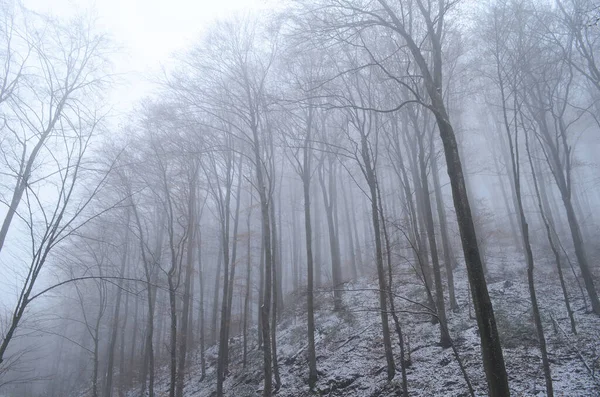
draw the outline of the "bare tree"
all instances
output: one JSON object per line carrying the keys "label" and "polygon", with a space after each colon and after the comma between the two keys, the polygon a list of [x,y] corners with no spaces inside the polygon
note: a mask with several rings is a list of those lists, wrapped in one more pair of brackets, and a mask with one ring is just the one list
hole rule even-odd
{"label": "bare tree", "polygon": [[[484,365],[490,396],[506,396],[510,394],[504,361],[492,305],[488,291],[468,194],[461,160],[455,134],[444,99],[443,62],[442,50],[446,17],[455,2],[418,0],[405,7],[400,5],[391,5],[385,0],[374,2],[344,0],[334,2],[324,1],[322,7],[316,7],[311,15],[325,25],[322,29],[327,37],[339,37],[337,33],[328,34],[341,30],[351,34],[358,31],[359,35],[367,29],[384,29],[399,38],[417,66],[429,101],[424,101],[418,95],[409,101],[419,103],[431,111],[434,115],[443,145],[453,197],[476,315],[480,333]],[[378,108],[372,109],[391,112],[407,105],[403,101],[398,107],[385,109]],[[402,87],[411,89],[403,80],[394,80]],[[379,67],[389,71],[379,60]],[[393,78],[393,73],[385,73]]]}
{"label": "bare tree", "polygon": [[[91,219],[96,217],[99,213],[89,212],[87,208],[103,185],[108,174],[108,170],[104,170],[95,184],[86,188],[81,187],[82,179],[88,175],[85,155],[99,120],[87,121],[81,116],[77,122],[61,126],[66,159],[63,166],[58,162],[62,159],[55,158],[61,171],[53,176],[55,189],[51,194],[55,201],[41,200],[39,189],[28,188],[25,192],[27,216],[22,218],[27,227],[30,241],[29,253],[30,257],[25,276],[20,286],[17,301],[12,312],[11,319],[3,333],[0,348],[0,365],[30,302],[41,295],[34,289],[51,252],[62,242],[74,234]],[[44,221],[40,226],[39,217]]]}
{"label": "bare tree", "polygon": [[[39,171],[39,158],[59,149],[53,146],[54,139],[69,140],[70,126],[79,123],[78,118],[91,122],[98,117],[94,103],[87,100],[98,95],[98,90],[107,80],[104,63],[107,43],[104,37],[95,33],[93,27],[84,18],[65,25],[41,16],[31,24],[36,27],[30,37],[16,32],[15,19],[7,14],[8,23],[4,26],[7,55],[0,96],[0,102],[8,111],[2,115],[2,128],[8,135],[8,139],[0,141],[2,156],[9,177],[13,180],[9,202],[4,203],[8,208],[0,229],[0,251],[3,248],[10,226],[27,189],[42,184],[53,173],[47,169]],[[64,163],[59,162],[54,173],[64,169]],[[25,43],[18,43],[17,38]]]}

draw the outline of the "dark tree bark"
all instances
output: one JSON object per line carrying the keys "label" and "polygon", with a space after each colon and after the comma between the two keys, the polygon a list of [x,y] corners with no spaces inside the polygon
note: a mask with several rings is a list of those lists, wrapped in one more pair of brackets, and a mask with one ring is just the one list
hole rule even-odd
{"label": "dark tree bark", "polygon": [[[113,378],[115,354],[115,349],[118,336],[121,301],[123,280],[119,279],[117,283],[116,301],[111,334],[108,348],[106,378],[103,396],[106,397],[111,397],[113,389]],[[128,258],[128,246],[130,212],[127,209],[126,214],[125,229],[126,231],[119,275],[123,278],[125,273],[125,269]]]}
{"label": "dark tree bark", "polygon": [[443,197],[439,179],[439,171],[436,154],[432,148],[430,155],[431,169],[437,209],[444,259],[451,309],[454,311],[458,310],[458,304],[456,300],[453,270],[453,257],[451,249],[451,245],[449,240],[446,214],[444,206]]}
{"label": "dark tree bark", "polygon": [[189,179],[188,218],[187,244],[186,261],[185,276],[183,298],[183,304],[181,316],[181,322],[179,346],[176,385],[176,397],[183,397],[184,381],[185,374],[189,332],[189,323],[191,308],[193,308],[191,291],[193,275],[194,255],[196,248],[195,240],[196,230],[196,210],[197,206],[196,199],[196,183],[198,170],[196,164],[190,172]]}
{"label": "dark tree bark", "polygon": [[[217,368],[217,397],[223,396],[223,384],[226,374],[226,365],[228,345],[228,320],[227,311],[228,307],[230,268],[231,264],[230,251],[230,225],[231,209],[230,211],[234,166],[232,150],[225,153],[226,169],[225,185],[222,186],[217,175],[217,186],[213,190],[213,194],[218,202],[221,242],[223,258],[223,291],[221,303],[221,313],[219,333]],[[218,175],[216,166],[213,164],[214,174]],[[234,222],[238,223],[237,217]],[[223,188],[225,192],[223,197]]]}
{"label": "dark tree bark", "polygon": [[302,159],[301,176],[303,188],[305,232],[307,267],[307,328],[308,350],[309,374],[308,383],[311,390],[315,388],[318,376],[317,369],[315,343],[314,295],[314,267],[312,245],[311,206],[310,193],[310,188],[312,167],[311,166],[312,152],[311,147],[312,137],[314,108],[311,105],[308,110],[306,131],[303,148]]}
{"label": "dark tree bark", "polygon": [[348,204],[349,199],[348,198],[345,189],[342,183],[342,191],[344,207],[344,214],[346,221],[346,237],[347,237],[350,260],[351,279],[356,280],[358,276],[357,257],[360,255],[358,251],[355,247],[353,233],[354,228],[352,224],[352,220]]}
{"label": "dark tree bark", "polygon": [[227,320],[226,323],[225,333],[224,366],[224,374],[226,377],[228,373],[229,357],[229,339],[231,323],[231,317],[233,294],[235,275],[237,256],[239,220],[242,187],[243,157],[240,156],[238,167],[237,196],[235,213],[234,218],[233,241],[231,260],[231,273],[229,276],[229,285],[227,291],[227,303],[225,315]]}
{"label": "dark tree bark", "polygon": [[[121,322],[120,335],[120,342],[119,365],[119,375],[118,384],[119,396],[123,397],[125,393],[127,382],[126,380],[132,368],[126,366],[126,334],[127,326],[129,315],[129,303],[130,295],[128,292],[125,296],[123,321]],[[137,325],[137,319],[135,319],[133,324]],[[126,277],[129,278],[129,270],[126,275]],[[135,313],[133,318],[137,317],[137,313]]]}
{"label": "dark tree bark", "polygon": [[252,194],[251,197],[250,206],[248,211],[247,222],[247,263],[246,276],[243,320],[243,367],[245,368],[247,363],[248,341],[247,333],[248,335],[249,318],[251,318],[250,307],[251,309],[251,290],[252,268],[251,241],[251,220],[253,203],[252,200]]}
{"label": "dark tree bark", "polygon": [[325,182],[324,167],[324,158],[318,168],[319,180],[321,188],[325,210],[327,221],[329,240],[331,258],[332,280],[332,284],[334,299],[334,310],[341,310],[342,299],[341,292],[339,287],[342,281],[341,276],[341,263],[338,231],[335,224],[335,214],[337,211],[337,206],[334,195],[335,185],[335,172],[334,159],[330,157],[328,160],[328,188]]}
{"label": "dark tree bark", "polygon": [[416,131],[419,135],[417,138],[419,142],[419,163],[421,183],[423,194],[423,207],[424,211],[426,228],[430,251],[432,261],[436,295],[435,306],[438,320],[440,324],[440,344],[443,348],[447,348],[451,346],[451,342],[450,337],[447,332],[447,326],[443,288],[436,240],[435,235],[435,229],[433,219],[427,172],[427,162],[425,156],[423,137],[424,131]]}
{"label": "dark tree bark", "polygon": [[378,184],[377,189],[378,193],[379,209],[381,220],[381,224],[385,241],[386,249],[389,300],[390,300],[390,310],[394,323],[396,333],[398,337],[398,341],[400,349],[400,364],[402,380],[402,388],[403,396],[408,396],[408,386],[406,368],[409,363],[405,358],[405,347],[404,338],[401,326],[395,307],[393,281],[392,252],[391,245],[386,223],[384,211],[381,198],[381,192]]}
{"label": "dark tree bark", "polygon": [[553,235],[553,227],[551,222],[546,214],[540,193],[540,189],[536,172],[532,158],[528,136],[525,137],[527,155],[531,170],[538,207],[543,222],[545,227],[547,239],[553,253],[557,269],[562,292],[571,327],[572,334],[577,334],[575,321],[569,298],[563,273],[562,271],[561,256]]}
{"label": "dark tree bark", "polygon": [[[273,294],[271,313],[271,341],[272,363],[274,379],[274,391],[278,391],[281,385],[277,354],[277,319],[279,290],[277,280],[273,285],[272,296]],[[271,230],[271,242],[273,256],[272,277],[273,281],[278,279],[278,271],[281,267],[279,254],[279,250],[277,229],[277,225],[275,217],[275,213],[273,195],[271,195],[270,217],[272,225]]]}
{"label": "dark tree bark", "polygon": [[379,286],[379,299],[383,338],[385,354],[387,365],[387,374],[388,380],[394,379],[396,367],[395,366],[390,336],[386,297],[388,294],[388,290],[384,267],[383,251],[378,203],[377,184],[375,169],[371,157],[371,151],[364,131],[360,131],[361,137],[361,154],[363,162],[364,171],[370,194],[372,223],[375,241],[376,257],[376,262]]}
{"label": "dark tree bark", "polygon": [[[529,226],[525,215],[521,190],[519,147],[518,137],[519,129],[516,112],[520,111],[520,106],[516,97],[513,97],[513,107],[515,114],[515,124],[511,127],[508,114],[506,89],[499,63],[497,66],[502,105],[504,125],[508,141],[515,195],[520,225],[527,264],[528,285],[532,307],[534,322],[535,323],[542,360],[546,384],[546,392],[549,397],[553,397],[553,387],[548,357],[547,353],[546,342],[535,288],[534,275],[534,259],[530,241]],[[509,86],[512,91],[516,93],[516,87]]]}
{"label": "dark tree bark", "polygon": [[215,279],[216,280],[213,292],[211,326],[211,337],[210,341],[212,345],[217,342],[217,335],[219,332],[218,320],[219,308],[220,287],[222,269],[223,263],[223,242],[221,237],[219,240],[219,248],[217,256],[217,269]]}
{"label": "dark tree bark", "polygon": [[199,381],[201,382],[205,379],[206,373],[205,344],[205,320],[204,297],[205,292],[204,277],[202,255],[202,234],[200,229],[198,230],[197,247],[199,283],[199,289],[198,293],[199,299],[198,324],[199,345],[201,360],[201,376]]}

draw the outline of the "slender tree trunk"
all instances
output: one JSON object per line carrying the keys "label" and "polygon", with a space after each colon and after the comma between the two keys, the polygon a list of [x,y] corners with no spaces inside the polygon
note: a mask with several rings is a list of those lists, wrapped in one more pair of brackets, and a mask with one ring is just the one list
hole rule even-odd
{"label": "slender tree trunk", "polygon": [[297,212],[294,203],[292,207],[292,220],[291,231],[292,239],[291,237],[292,266],[292,273],[293,293],[296,294],[299,292],[299,287],[300,283],[299,276],[299,246],[301,245],[300,238],[298,234],[297,219]]}
{"label": "slender tree trunk", "polygon": [[446,215],[444,205],[442,192],[439,179],[439,171],[436,156],[432,149],[430,157],[433,180],[437,210],[440,228],[440,232],[444,256],[444,260],[451,308],[454,311],[458,310],[458,304],[456,300],[452,265],[453,261],[450,242],[449,240]]}
{"label": "slender tree trunk", "polygon": [[[362,254],[362,250],[358,230],[358,224],[356,216],[356,208],[354,202],[354,195],[351,190],[348,194],[349,194],[350,198],[350,202],[352,227],[355,239],[355,248],[356,246],[355,254],[357,257],[357,276],[362,274],[362,269],[364,265]],[[343,194],[346,194],[345,190]]]}
{"label": "slender tree trunk", "polygon": [[[284,291],[283,286],[284,271],[283,254],[282,250],[283,244],[283,239],[282,218],[281,213],[282,209],[281,200],[282,193],[280,188],[277,195],[278,201],[277,214],[278,212],[278,220],[273,215],[273,223],[274,235],[279,239],[276,240],[277,246],[277,255],[275,259],[277,282],[277,308],[276,312],[277,316],[277,320],[279,320],[284,309]],[[273,146],[273,138],[271,138],[271,150],[274,151]],[[280,185],[283,177],[283,171],[281,171]],[[276,375],[278,378],[278,369]],[[273,171],[273,175],[275,175],[275,171]],[[273,197],[272,202],[275,202]]]}
{"label": "slender tree trunk", "polygon": [[[406,205],[406,215],[408,219],[409,231],[407,235],[407,239],[411,240],[408,249],[413,252],[415,262],[421,267],[423,249],[420,245],[421,243],[418,218],[410,183],[404,162],[404,158],[402,154],[403,150],[400,145],[398,128],[396,123],[393,123],[394,131],[391,139],[395,155],[398,159],[394,164],[394,169],[397,175],[404,194],[404,201]],[[404,129],[408,130],[408,123],[405,121]]]}
{"label": "slender tree trunk", "polygon": [[580,228],[570,198],[567,194],[562,194],[563,201],[565,208],[575,250],[575,253],[579,263],[586,290],[590,299],[593,313],[600,316],[600,301],[597,294],[594,283],[594,277],[591,271],[588,263]]}
{"label": "slender tree trunk", "polygon": [[[575,212],[572,200],[572,181],[571,177],[572,155],[571,149],[566,140],[567,134],[566,127],[561,115],[550,114],[556,121],[560,134],[561,140],[556,140],[551,136],[549,128],[545,119],[546,113],[543,111],[542,116],[536,119],[539,126],[540,133],[539,140],[544,145],[544,149],[547,154],[545,157],[549,166],[561,196],[566,213],[576,257],[578,261],[586,289],[591,302],[592,310],[596,315],[600,315],[600,301],[594,283],[594,276],[590,268],[581,231],[580,225]],[[565,149],[562,151],[558,150],[561,146]]]}
{"label": "slender tree trunk", "polygon": [[526,148],[531,171],[532,173],[534,187],[539,211],[546,230],[546,235],[550,246],[554,256],[566,308],[570,321],[571,329],[573,334],[577,334],[575,321],[570,303],[562,269],[560,254],[553,237],[550,222],[546,215],[542,201],[539,186],[533,161],[530,149],[528,137],[526,135]]}
{"label": "slender tree trunk", "polygon": [[329,176],[329,195],[325,183],[323,165],[319,166],[319,180],[321,187],[326,214],[329,238],[332,269],[332,284],[334,299],[334,310],[341,310],[342,299],[340,287],[341,281],[341,264],[338,234],[335,225],[335,218],[336,206],[333,195],[334,185],[334,171],[333,160],[330,160],[328,172]]}
{"label": "slender tree trunk", "polygon": [[192,303],[191,298],[191,289],[193,276],[194,252],[196,249],[195,241],[196,227],[196,210],[197,206],[196,199],[196,191],[197,165],[191,173],[189,187],[188,212],[188,220],[186,264],[181,322],[178,361],[176,379],[176,389],[175,393],[176,397],[183,397],[184,379],[186,367],[187,349],[189,332],[188,327],[189,327],[190,307]]}
{"label": "slender tree trunk", "polygon": [[[118,280],[116,296],[115,309],[110,340],[108,348],[107,359],[106,381],[104,391],[104,397],[111,397],[113,388],[113,378],[115,349],[118,335],[120,310],[121,304],[122,288],[123,280]],[[126,212],[126,217],[125,228],[126,232],[122,256],[121,260],[120,277],[123,278],[125,273],[125,268],[128,257],[128,235],[130,215],[128,209]]]}
{"label": "slender tree trunk", "polygon": [[[314,307],[314,268],[312,248],[312,233],[310,207],[310,154],[304,153],[304,169],[303,180],[305,219],[306,249],[307,261],[307,316],[308,348],[309,370],[309,386],[312,390],[316,386],[317,376],[316,354],[315,347],[315,330]],[[309,148],[305,146],[305,153]]]}
{"label": "slender tree trunk", "polygon": [[198,326],[198,332],[200,341],[201,370],[201,376],[199,381],[201,382],[205,379],[206,373],[205,344],[205,320],[204,297],[205,289],[202,256],[202,234],[200,229],[198,229],[197,247],[199,282],[199,289],[198,293],[199,299]]}
{"label": "slender tree trunk", "polygon": [[[135,296],[134,313],[131,341],[130,344],[130,353],[127,367],[129,370],[129,372],[133,372],[137,342],[138,324],[138,318],[139,300],[138,296]],[[126,388],[131,386],[133,382],[132,377],[128,377],[125,383]],[[146,382],[144,379],[139,380],[142,384]]]}
{"label": "slender tree trunk", "polygon": [[513,209],[509,200],[504,183],[501,176],[503,174],[501,170],[496,156],[492,156],[494,161],[495,170],[499,177],[499,182],[498,184],[500,188],[502,196],[509,222],[511,232],[511,236],[514,242],[515,248],[522,249],[522,242],[519,238],[520,232],[518,232],[514,221],[514,217],[510,215],[513,213]]}
{"label": "slender tree trunk", "polygon": [[217,342],[218,325],[219,301],[220,281],[223,259],[223,243],[222,238],[220,238],[219,249],[218,253],[217,266],[216,280],[214,289],[213,294],[213,302],[211,328],[211,343],[213,344]]}
{"label": "slender tree trunk", "polygon": [[503,98],[503,108],[506,128],[508,137],[510,152],[515,193],[519,218],[523,240],[523,247],[525,248],[527,265],[528,284],[533,313],[534,323],[535,323],[542,360],[546,384],[546,390],[548,397],[553,397],[553,387],[548,357],[547,353],[546,342],[537,299],[534,280],[534,260],[530,240],[529,230],[523,206],[521,191],[520,170],[518,144],[518,131],[515,126],[514,138],[515,142],[513,143],[504,100],[504,93],[502,85],[501,90]]}
{"label": "slender tree trunk", "polygon": [[175,274],[169,274],[167,278],[169,290],[168,293],[169,298],[170,320],[170,333],[169,356],[170,381],[169,386],[169,397],[175,397],[175,388],[177,380],[177,326],[178,318],[176,304],[176,294],[177,286],[175,285],[174,278]]}
{"label": "slender tree trunk", "polygon": [[251,263],[252,265],[251,248],[251,230],[252,200],[252,195],[249,196],[251,197],[250,206],[248,211],[247,224],[247,268],[246,275],[244,308],[243,327],[243,368],[245,368],[247,363],[248,340],[247,339],[249,317],[251,317],[250,311],[251,291],[251,284],[252,270]]}
{"label": "slender tree trunk", "polygon": [[361,153],[364,164],[365,174],[370,191],[371,211],[376,253],[376,263],[379,286],[379,296],[380,310],[384,348],[387,365],[387,377],[389,381],[395,377],[395,366],[389,330],[389,326],[386,297],[388,294],[384,267],[383,252],[378,204],[377,183],[374,165],[372,164],[371,157],[366,135],[361,131]]}
{"label": "slender tree trunk", "polygon": [[99,360],[99,346],[98,335],[97,332],[93,340],[93,352],[92,387],[92,397],[99,397],[98,388],[98,382]]}
{"label": "slender tree trunk", "polygon": [[271,397],[273,392],[272,377],[272,359],[269,318],[272,301],[271,303],[273,264],[273,254],[271,244],[270,205],[268,191],[270,187],[267,184],[264,173],[264,163],[261,155],[262,151],[258,133],[258,125],[253,123],[252,134],[253,132],[253,143],[255,170],[257,178],[257,189],[259,193],[261,208],[262,234],[265,258],[264,281],[264,289],[263,300],[261,310],[261,331],[263,343],[263,364],[264,380],[263,397]]}
{"label": "slender tree trunk", "polygon": [[314,265],[315,287],[319,289],[322,285],[322,275],[321,271],[322,263],[322,234],[320,218],[322,216],[320,206],[320,200],[314,199],[314,213],[313,217],[314,233],[314,245],[315,249],[314,254]]}
{"label": "slender tree trunk", "polygon": [[351,219],[350,214],[348,203],[348,198],[342,183],[342,191],[344,206],[344,214],[346,221],[347,231],[346,229],[346,234],[348,241],[349,254],[350,258],[351,272],[351,279],[356,280],[358,276],[357,261],[356,257],[360,254],[355,248],[353,236],[353,227]]}
{"label": "slender tree trunk", "polygon": [[231,272],[229,276],[229,285],[228,290],[226,311],[225,313],[227,318],[225,331],[226,348],[224,351],[224,375],[228,376],[229,354],[229,339],[231,323],[232,302],[237,258],[237,247],[240,207],[241,203],[242,181],[243,170],[242,165],[242,157],[241,155],[238,166],[237,197],[234,222],[233,237],[233,243],[231,259]]}
{"label": "slender tree trunk", "polygon": [[436,299],[435,304],[437,316],[440,324],[440,344],[443,348],[447,348],[451,346],[451,342],[450,337],[447,332],[447,327],[443,287],[439,262],[433,217],[427,174],[427,163],[425,158],[423,136],[419,136],[419,163],[421,183],[423,197],[423,207],[425,218],[425,222],[433,268],[434,279],[435,283]]}
{"label": "slender tree trunk", "polygon": [[[429,262],[429,253],[427,247],[427,239],[429,235],[426,222],[427,215],[425,205],[429,197],[424,194],[424,185],[428,180],[422,180],[420,159],[418,153],[422,151],[420,138],[417,138],[417,142],[408,134],[404,134],[405,145],[410,148],[408,152],[411,165],[410,169],[412,177],[415,194],[416,210],[414,218],[415,225],[414,229],[416,246],[418,250],[420,273],[426,290],[433,290],[432,271]],[[428,306],[435,312],[436,305],[432,294],[427,294]],[[438,322],[438,317],[432,316],[432,323]],[[418,121],[413,121],[415,129],[418,125]],[[412,115],[413,119],[417,117]],[[404,128],[408,128],[407,124]]]}
{"label": "slender tree trunk", "polygon": [[[223,260],[223,291],[221,305],[221,312],[218,349],[217,374],[217,397],[223,397],[223,384],[226,374],[226,365],[228,345],[228,318],[227,313],[229,292],[229,270],[231,265],[230,256],[230,218],[231,212],[230,207],[232,183],[233,162],[231,153],[227,153],[227,176],[225,197],[223,198],[219,186],[216,194],[219,201]],[[237,224],[237,217],[235,220]]]}
{"label": "slender tree trunk", "polygon": [[[280,291],[277,281],[273,286],[273,297],[271,315],[271,334],[273,375],[275,380],[274,391],[279,390],[281,383],[278,363],[277,348],[277,318],[279,295]],[[274,202],[273,197],[271,197],[271,202],[270,211],[272,226],[271,230],[272,234],[272,249],[274,262],[272,267],[273,275],[273,280],[278,280],[278,272],[281,268],[278,242],[277,225],[275,217]]]}
{"label": "slender tree trunk", "polygon": [[[130,373],[132,368],[130,367],[126,367],[126,362],[125,358],[126,352],[126,336],[127,324],[129,316],[129,299],[130,295],[128,292],[125,296],[125,300],[124,307],[125,311],[123,316],[123,320],[121,325],[120,334],[119,374],[118,386],[119,390],[119,396],[123,397],[126,387],[126,381],[127,377],[131,377]],[[134,324],[136,325],[137,320],[134,320]],[[127,273],[127,277],[129,277],[129,270]],[[133,316],[136,317],[137,313]]]}
{"label": "slender tree trunk", "polygon": [[265,252],[264,239],[261,234],[260,256],[259,275],[259,287],[258,306],[257,315],[258,333],[257,337],[258,341],[258,347],[262,348],[263,344],[262,333],[262,308],[264,301],[264,285],[265,279],[264,275],[265,261]]}
{"label": "slender tree trunk", "polygon": [[400,352],[402,386],[403,396],[408,396],[408,386],[406,369],[407,363],[405,359],[405,351],[404,338],[400,322],[396,312],[394,297],[393,281],[392,256],[391,245],[387,228],[384,211],[381,198],[381,193],[378,184],[377,186],[379,210],[381,218],[381,224],[386,246],[386,253],[388,276],[388,288],[390,304],[390,309],[394,323],[396,333],[398,337]]}
{"label": "slender tree trunk", "polygon": [[[145,396],[147,387],[148,393],[148,397],[154,397],[154,373],[155,361],[153,344],[154,328],[154,313],[156,293],[156,287],[154,286],[155,272],[156,265],[151,262],[145,243],[143,230],[136,205],[132,202],[132,209],[136,223],[139,235],[140,250],[144,266],[144,271],[147,284],[147,319],[146,334],[144,350],[144,360],[142,370],[141,396]],[[160,258],[162,246],[162,233],[159,233],[156,240],[156,258]],[[162,220],[156,223],[161,224]]]}

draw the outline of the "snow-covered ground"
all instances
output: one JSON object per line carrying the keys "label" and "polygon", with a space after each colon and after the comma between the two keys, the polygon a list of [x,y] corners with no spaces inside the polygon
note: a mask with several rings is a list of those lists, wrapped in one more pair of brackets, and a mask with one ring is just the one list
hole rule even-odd
{"label": "snow-covered ground", "polygon": [[[372,278],[346,284],[343,296],[344,309],[336,313],[332,312],[332,298],[328,292],[320,292],[317,298],[318,308],[316,315],[316,343],[319,377],[317,394],[309,392],[306,379],[308,375],[305,334],[306,314],[301,303],[294,307],[289,304],[277,330],[278,352],[282,386],[277,396],[401,396],[400,369],[392,382],[387,381],[380,320],[377,306],[376,280]],[[538,297],[543,317],[556,396],[581,397],[600,396],[600,317],[586,313],[581,295],[570,271],[564,270],[570,282],[571,306],[576,310],[577,336],[571,333],[558,278],[544,261],[536,272]],[[490,272],[488,283],[504,348],[504,355],[513,396],[545,396],[545,388],[540,356],[531,315],[524,263],[519,255],[499,252],[488,258]],[[399,298],[395,302],[410,353],[410,366],[407,370],[410,396],[469,396],[468,389],[451,349],[443,349],[437,345],[439,338],[439,326],[431,323],[429,316],[410,314],[422,309]],[[467,296],[468,292],[464,265],[455,270],[456,291],[460,308],[456,313],[448,312],[450,332],[477,395],[487,395],[475,319],[471,319]],[[252,330],[253,338],[246,368],[241,365],[242,340],[239,336],[232,339],[230,373],[225,386],[227,397],[260,396],[262,385],[262,352],[256,349],[256,330]],[[207,350],[209,367],[205,381],[201,382],[198,352],[192,353],[192,364],[186,380],[185,397],[207,397],[214,394],[215,381],[216,347]],[[408,270],[399,269],[396,275],[396,294],[415,300],[424,300],[424,290]],[[157,380],[158,396],[168,395],[168,371],[164,368]],[[400,363],[397,340],[390,318],[397,367]],[[304,296],[299,296],[289,302],[304,302]]]}

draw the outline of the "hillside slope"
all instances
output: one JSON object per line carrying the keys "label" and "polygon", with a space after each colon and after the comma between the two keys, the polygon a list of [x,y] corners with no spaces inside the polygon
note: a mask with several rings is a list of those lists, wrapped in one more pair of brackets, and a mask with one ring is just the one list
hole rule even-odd
{"label": "hillside slope", "polygon": [[[327,292],[319,292],[318,300],[316,344],[319,376],[317,396],[401,396],[400,371],[392,382],[386,382],[385,363],[374,278],[345,284],[344,309],[336,314],[332,312],[332,300]],[[571,334],[559,284],[551,269],[543,268],[536,273],[538,293],[545,327],[556,396],[600,396],[600,318],[586,312],[576,285],[571,286],[573,306],[576,310],[578,335]],[[506,254],[499,254],[490,259],[489,287],[503,343],[512,396],[545,396],[544,381],[539,351],[536,346],[534,327],[531,319],[524,263],[516,256],[512,259]],[[451,349],[438,348],[439,329],[428,316],[414,313],[423,309],[398,298],[396,303],[410,355],[410,366],[407,370],[410,396],[469,396],[468,389]],[[296,308],[289,308],[278,325],[277,338],[282,387],[277,395],[283,397],[312,396],[306,381],[308,375],[305,336],[305,314],[299,303]],[[486,385],[481,360],[476,323],[470,316],[465,270],[460,266],[456,271],[457,295],[460,307],[458,312],[448,314],[450,332],[477,395],[486,395]],[[241,358],[241,337],[232,338],[230,374],[225,386],[227,397],[259,396],[262,385],[262,356],[253,339],[248,365],[242,369]],[[216,346],[207,351],[209,366],[206,379],[201,383],[198,352],[193,353],[191,367],[186,380],[185,397],[207,397],[214,394],[215,384]],[[415,276],[400,270],[396,277],[396,294],[416,300],[424,300],[423,287],[414,282]],[[168,395],[168,371],[164,368],[157,380],[158,396]],[[399,365],[399,349],[396,344],[396,364]],[[293,301],[304,302],[304,297],[298,296]]]}

